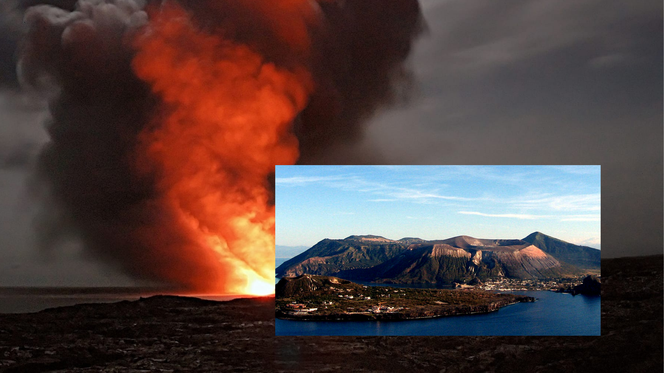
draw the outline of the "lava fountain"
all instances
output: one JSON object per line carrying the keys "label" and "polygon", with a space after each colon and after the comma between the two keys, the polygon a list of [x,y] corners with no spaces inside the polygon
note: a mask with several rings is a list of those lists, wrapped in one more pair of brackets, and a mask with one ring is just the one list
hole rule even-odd
{"label": "lava fountain", "polygon": [[275,221],[272,191],[268,179],[274,172],[274,165],[294,164],[298,157],[298,142],[291,130],[294,119],[305,106],[312,82],[304,66],[285,69],[270,62],[250,47],[198,29],[186,12],[173,4],[161,7],[135,42],[137,53],[132,63],[137,76],[150,84],[153,90],[162,100],[166,114],[141,134],[137,157],[140,170],[158,175],[155,186],[160,196],[158,203],[167,207],[179,226],[171,228],[187,233],[194,243],[193,249],[210,253],[219,262],[218,271],[225,276],[208,286],[199,283],[197,288],[215,292],[233,292],[253,294],[265,294],[274,292],[274,231]]}

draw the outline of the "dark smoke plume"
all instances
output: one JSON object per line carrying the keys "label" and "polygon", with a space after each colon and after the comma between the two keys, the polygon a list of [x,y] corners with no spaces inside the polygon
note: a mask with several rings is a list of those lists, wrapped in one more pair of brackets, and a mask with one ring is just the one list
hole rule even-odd
{"label": "dark smoke plume", "polygon": [[11,0],[0,2],[0,89],[7,88],[18,88],[18,79],[16,73],[16,52],[18,44],[22,34],[22,28],[21,15],[18,2]]}
{"label": "dark smoke plume", "polygon": [[[50,141],[41,152],[38,164],[38,189],[50,201],[40,222],[44,247],[52,249],[55,243],[70,236],[82,239],[88,254],[115,265],[134,277],[194,288],[202,281],[223,281],[225,276],[209,264],[214,258],[203,255],[193,256],[184,248],[195,243],[179,231],[163,231],[174,217],[155,202],[159,194],[152,175],[135,171],[134,157],[141,132],[158,123],[156,119],[165,114],[162,100],[132,71],[132,60],[135,54],[133,39],[149,21],[151,13],[158,11],[161,2],[132,0],[79,0],[72,12],[71,1],[49,2],[64,5],[65,9],[50,5],[38,5],[28,8],[24,17],[29,29],[21,50],[19,68],[24,83],[51,92],[50,110],[51,118],[47,124]],[[266,10],[250,0],[205,1],[181,0],[180,4],[190,13],[197,27],[255,49],[269,61],[286,69],[303,64],[311,71],[314,87],[307,105],[296,120],[294,131],[300,142],[300,163],[334,162],[334,148],[360,142],[363,124],[378,108],[397,102],[410,81],[405,62],[415,38],[423,27],[418,0],[363,0],[349,1],[318,0],[317,21],[305,17],[292,25],[274,23],[275,12],[281,11],[277,1]],[[306,29],[310,47],[283,37],[285,33],[296,34]],[[281,17],[292,16],[286,9]]]}
{"label": "dark smoke plume", "polygon": [[332,153],[337,146],[349,147],[360,141],[363,135],[362,125],[381,107],[395,103],[402,99],[410,84],[411,77],[405,62],[412,48],[414,39],[423,31],[424,26],[418,0],[376,0],[334,1],[320,0],[319,4],[324,20],[322,27],[310,29],[313,44],[310,57],[294,54],[278,36],[260,27],[256,27],[257,23],[269,25],[269,19],[259,7],[251,7],[252,0],[231,0],[212,2],[192,0],[186,0],[187,7],[192,10],[201,24],[227,36],[232,35],[236,40],[251,45],[272,60],[280,64],[288,64],[290,59],[308,59],[315,80],[316,88],[294,129],[300,141],[300,164],[318,164],[338,161]]}
{"label": "dark smoke plume", "polygon": [[414,38],[422,31],[423,25],[418,1],[395,1],[370,0],[364,1],[329,2],[320,4],[327,19],[327,26],[317,37],[313,67],[319,88],[311,96],[309,105],[303,112],[296,130],[301,143],[301,154],[300,163],[308,164],[336,162],[330,154],[336,147],[352,145],[363,137],[363,124],[382,106],[393,104],[404,98],[403,94],[409,87],[411,76],[404,62],[411,51]]}

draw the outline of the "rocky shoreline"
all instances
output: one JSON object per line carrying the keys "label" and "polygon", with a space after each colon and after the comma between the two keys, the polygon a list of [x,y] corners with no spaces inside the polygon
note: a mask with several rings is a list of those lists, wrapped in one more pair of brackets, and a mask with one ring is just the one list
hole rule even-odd
{"label": "rocky shoreline", "polygon": [[579,294],[593,296],[601,296],[601,280],[596,276],[588,276],[583,279],[581,284],[574,286],[561,287],[556,291],[563,293],[569,293],[575,296]]}

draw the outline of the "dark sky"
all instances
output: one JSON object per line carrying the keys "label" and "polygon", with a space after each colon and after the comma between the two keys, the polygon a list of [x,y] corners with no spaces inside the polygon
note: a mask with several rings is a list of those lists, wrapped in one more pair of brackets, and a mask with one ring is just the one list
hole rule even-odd
{"label": "dark sky", "polygon": [[[380,111],[367,125],[363,143],[339,150],[325,158],[325,164],[379,162],[397,164],[593,164],[602,166],[602,256],[611,257],[662,253],[663,159],[662,76],[662,2],[657,0],[637,1],[590,0],[569,2],[549,1],[463,1],[421,0],[428,28],[413,52],[410,62],[416,79],[409,102],[391,110]],[[78,242],[65,243],[66,250],[48,258],[36,250],[34,216],[40,205],[29,197],[28,187],[36,155],[47,138],[42,126],[49,114],[45,100],[20,88],[16,73],[17,49],[23,29],[18,1],[3,1],[0,5],[0,286],[27,285],[127,285],[133,282],[96,261],[81,256]]]}
{"label": "dark sky", "polygon": [[388,163],[425,164],[580,164],[602,165],[602,256],[609,257],[662,253],[662,158],[662,4],[658,1],[587,1],[569,2],[547,1],[446,1],[424,0],[422,4],[429,31],[416,48],[412,62],[418,81],[417,94],[408,107],[381,113],[368,128],[371,147],[382,152]]}

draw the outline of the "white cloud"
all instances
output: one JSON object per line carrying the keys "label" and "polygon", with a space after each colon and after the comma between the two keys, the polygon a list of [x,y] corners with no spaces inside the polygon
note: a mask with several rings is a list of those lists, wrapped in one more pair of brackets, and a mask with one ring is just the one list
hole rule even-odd
{"label": "white cloud", "polygon": [[392,188],[392,190],[387,190],[384,192],[385,194],[398,199],[420,201],[434,200],[438,199],[443,200],[466,201],[475,200],[471,198],[443,195],[431,192],[424,191],[415,189],[405,188]]}
{"label": "white cloud", "polygon": [[541,216],[525,214],[490,214],[478,212],[470,211],[458,211],[459,214],[471,215],[475,215],[487,217],[506,218],[522,219],[527,220],[531,220],[543,218],[548,216]]}
{"label": "white cloud", "polygon": [[510,203],[516,208],[523,209],[550,209],[558,211],[600,211],[601,207],[601,195],[597,193],[593,194],[567,195],[529,198],[519,199],[508,201]]}
{"label": "white cloud", "polygon": [[438,183],[425,184],[421,183],[417,184],[419,188],[397,186],[393,184],[381,183],[367,180],[359,176],[297,176],[286,178],[277,178],[276,183],[280,186],[296,186],[307,185],[317,183],[324,183],[326,186],[342,190],[371,194],[377,197],[369,200],[371,202],[395,202],[399,201],[426,204],[433,204],[437,201],[445,200],[452,201],[474,201],[479,199],[440,194],[436,191],[442,186]]}

